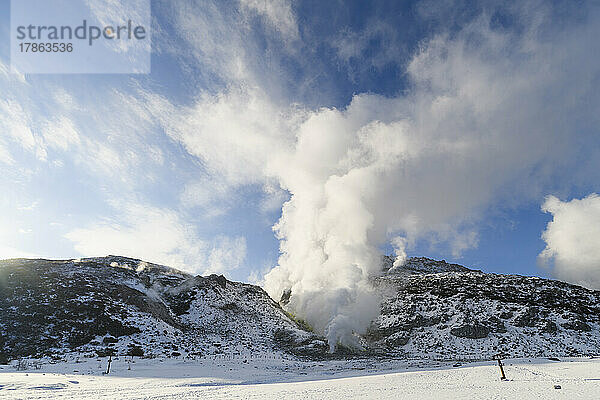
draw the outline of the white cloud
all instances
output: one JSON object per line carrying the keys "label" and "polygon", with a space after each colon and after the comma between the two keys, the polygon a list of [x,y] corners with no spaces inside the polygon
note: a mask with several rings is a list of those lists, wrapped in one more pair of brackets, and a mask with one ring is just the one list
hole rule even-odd
{"label": "white cloud", "polygon": [[272,268],[275,263],[275,260],[267,260],[262,263],[262,267],[254,269],[250,271],[246,280],[249,283],[260,286],[264,286],[264,277]]}
{"label": "white cloud", "polygon": [[[134,26],[141,25],[145,28],[146,35],[151,35],[151,19],[150,0],[130,0],[126,2],[115,0],[87,0],[86,4],[95,19],[100,26],[111,26],[115,27],[127,24],[127,20],[131,20]],[[101,45],[109,47],[114,51],[123,52],[128,52],[130,58],[139,57],[146,51],[150,49],[150,41],[124,40],[115,40],[113,41],[103,41]]]}
{"label": "white cloud", "polygon": [[78,108],[77,102],[73,96],[63,88],[57,87],[54,91],[53,97],[58,106],[62,107],[66,110],[74,110]]}
{"label": "white cloud", "polygon": [[[233,185],[262,182],[267,175],[273,158],[288,147],[293,139],[292,127],[298,120],[297,116],[279,108],[269,100],[267,96],[259,90],[243,87],[232,87],[227,91],[214,96],[204,94],[198,102],[191,107],[165,115],[162,121],[164,130],[171,138],[184,144],[189,153],[202,159],[210,173],[223,176],[226,181]],[[169,110],[173,108],[160,103],[159,110]]]}
{"label": "white cloud", "polygon": [[[339,59],[350,68],[350,77],[357,73],[367,73],[372,72],[373,68],[380,69],[392,64],[397,65],[403,63],[407,53],[404,43],[396,27],[378,20],[372,20],[365,24],[365,28],[358,32],[347,30],[342,32],[331,44],[335,50]],[[373,42],[379,43],[376,52],[373,52]]]}
{"label": "white cloud", "polygon": [[10,153],[4,144],[0,142],[0,162],[10,165],[14,164],[14,160],[11,155]]}
{"label": "white cloud", "polygon": [[149,146],[148,151],[148,157],[158,165],[163,165],[164,163],[164,154],[162,150],[158,146],[155,145]]}
{"label": "white cloud", "polygon": [[248,30],[236,15],[229,15],[221,2],[207,1],[200,8],[195,1],[180,1],[173,8],[173,24],[177,27],[177,31],[181,37],[190,47],[187,51],[202,68],[222,78],[225,82],[238,81],[250,79],[253,74],[248,62],[248,49],[251,45],[244,33]]}
{"label": "white cloud", "polygon": [[[253,89],[260,88],[267,92],[270,98],[287,101],[286,85],[303,86],[303,82],[312,81],[313,78],[302,78],[299,83],[297,73],[290,74],[286,67],[293,57],[293,62],[303,69],[313,67],[300,51],[303,47],[292,5],[289,0],[239,0],[232,3],[224,3],[218,0],[204,0],[199,8],[196,0],[182,0],[173,4],[170,18],[177,34],[173,39],[161,40],[157,45],[160,51],[175,54],[184,68],[193,71],[201,71],[200,88],[214,94],[228,86],[247,86]],[[194,74],[190,79],[190,85],[194,84],[198,75]]]}
{"label": "white cloud", "polygon": [[20,153],[21,148],[27,153],[35,155],[38,160],[44,162],[47,157],[46,150],[41,140],[35,135],[36,119],[36,108],[32,101],[28,98],[27,93],[31,88],[28,82],[22,74],[15,72],[10,72],[8,67],[0,58],[0,89],[2,93],[2,99],[0,99],[0,161],[6,165],[14,165],[16,154]]}
{"label": "white cloud", "polygon": [[267,213],[276,211],[281,210],[282,206],[289,198],[289,193],[283,190],[277,185],[271,182],[267,182],[262,189],[264,193],[264,197],[261,203],[260,207],[262,212]]}
{"label": "white cloud", "polygon": [[207,244],[198,238],[193,227],[183,221],[178,214],[171,210],[133,204],[117,205],[120,210],[120,218],[111,218],[94,224],[86,228],[78,228],[67,233],[65,237],[74,243],[74,248],[83,256],[101,256],[111,254],[142,258],[148,261],[159,263],[190,271],[198,271],[203,269],[202,261]]}
{"label": "white cloud", "polygon": [[221,214],[232,204],[228,199],[232,194],[230,188],[223,179],[219,179],[213,176],[208,176],[203,179],[197,181],[186,185],[181,196],[182,204],[187,207],[213,208],[216,212],[210,214]]}
{"label": "white cloud", "polygon": [[124,181],[134,181],[136,169],[134,165],[137,159],[135,154],[128,158],[129,153],[119,151],[109,143],[105,141],[90,139],[86,138],[83,142],[85,151],[80,151],[75,154],[75,160],[80,164],[85,166],[87,170],[100,177]]}
{"label": "white cloud", "polygon": [[31,211],[36,209],[40,203],[39,200],[36,200],[31,203],[27,205],[22,205],[17,207],[17,210],[22,211]]}
{"label": "white cloud", "polygon": [[71,120],[63,116],[47,121],[42,131],[43,136],[47,144],[52,147],[63,150],[67,150],[72,145],[76,145],[80,143],[79,135]]}
{"label": "white cloud", "polygon": [[18,102],[10,99],[7,100],[3,99],[0,102],[0,130],[2,130],[3,134],[7,135],[27,150],[34,150],[36,145],[36,140],[30,128],[31,123],[29,117]]}
{"label": "white cloud", "polygon": [[247,247],[245,237],[238,237],[232,238],[223,236],[219,236],[214,241],[207,260],[207,268],[205,269],[204,274],[229,272],[230,271],[239,268],[245,260]]}
{"label": "white cloud", "polygon": [[546,244],[546,248],[539,254],[539,260],[545,265],[552,267],[552,272],[557,278],[600,291],[600,196],[596,194],[591,194],[584,198],[564,202],[553,196],[548,196],[542,207],[543,211],[553,214],[553,220],[549,222],[545,230],[541,235]]}
{"label": "white cloud", "polygon": [[245,261],[246,251],[245,238],[220,236],[210,241],[205,241],[199,237],[194,226],[187,222],[185,218],[174,210],[142,205],[138,203],[118,203],[113,203],[117,216],[102,220],[87,227],[74,229],[64,236],[73,243],[75,249],[83,256],[101,256],[113,254],[139,258],[152,262],[170,266],[193,273],[204,274],[216,272],[224,273],[237,268]]}
{"label": "white cloud", "polygon": [[285,39],[297,39],[299,35],[297,23],[293,12],[291,2],[287,0],[240,0],[241,7],[254,11],[265,18],[267,22],[280,32]]}
{"label": "white cloud", "polygon": [[34,253],[23,251],[19,249],[10,246],[0,245],[0,260],[10,259],[15,258],[28,258],[32,259],[39,258],[43,257]]}
{"label": "white cloud", "polygon": [[25,75],[13,69],[12,71],[9,67],[0,60],[0,75],[4,79],[8,81],[9,80],[15,79],[19,84],[27,84],[27,79],[26,81]]}

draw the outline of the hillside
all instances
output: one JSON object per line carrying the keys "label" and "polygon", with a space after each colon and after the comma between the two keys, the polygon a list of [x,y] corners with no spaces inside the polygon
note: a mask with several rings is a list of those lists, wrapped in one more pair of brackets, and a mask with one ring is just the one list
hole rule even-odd
{"label": "hillside", "polygon": [[[600,354],[600,292],[558,281],[525,276],[492,274],[425,258],[411,258],[400,268],[387,270],[373,282],[383,296],[381,314],[373,324],[368,336],[372,346],[382,352],[403,357],[475,358],[490,358],[500,353],[512,357],[570,356]],[[384,258],[384,268],[392,263],[391,258]]]}
{"label": "hillside", "polygon": [[82,354],[129,353],[150,356],[203,356],[219,354],[253,355],[278,353],[282,347],[274,341],[283,336],[289,340],[295,340],[294,352],[299,353],[325,350],[326,344],[313,334],[304,330],[294,321],[260,287],[228,281],[222,276],[212,275],[207,277],[193,276],[170,268],[123,257],[108,257],[61,261],[16,259],[0,262],[0,350],[8,357],[51,355],[58,358],[64,353],[74,349]]}
{"label": "hillside", "polygon": [[110,256],[77,260],[32,260],[20,259],[0,261],[0,359],[44,355],[59,359],[66,353],[74,352],[88,358],[111,353],[142,355],[150,357],[208,357],[222,355],[242,358],[296,356],[320,359],[352,356],[395,358],[488,359],[499,353],[511,357],[570,356],[600,354],[600,293],[558,281],[512,275],[487,274],[458,265],[424,258],[410,258],[402,267],[392,268],[393,258],[383,257],[381,276],[373,277],[373,285],[382,297],[381,314],[372,324],[364,338],[366,351],[350,351],[341,347],[332,356],[324,339],[310,331],[310,327],[296,319],[257,286],[229,281],[222,276],[193,276],[174,269],[124,257]]}

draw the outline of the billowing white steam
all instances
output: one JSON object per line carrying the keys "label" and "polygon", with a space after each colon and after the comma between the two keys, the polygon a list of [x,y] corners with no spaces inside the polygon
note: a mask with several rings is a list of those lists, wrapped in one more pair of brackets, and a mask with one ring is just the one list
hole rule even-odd
{"label": "billowing white steam", "polygon": [[[369,285],[369,278],[380,271],[380,254],[377,247],[385,238],[374,213],[378,194],[376,188],[383,186],[386,175],[396,170],[399,159],[393,159],[404,150],[393,146],[402,145],[395,137],[395,131],[390,130],[388,139],[384,130],[377,132],[377,126],[371,124],[372,114],[359,112],[355,114],[352,108],[345,113],[334,110],[324,110],[310,116],[299,129],[295,151],[279,161],[276,170],[284,172],[280,175],[281,185],[293,195],[283,207],[282,216],[275,229],[281,241],[282,255],[276,268],[266,276],[265,289],[274,296],[281,295],[282,290],[288,288],[292,291],[290,307],[306,319],[319,331],[325,333],[332,348],[339,342],[354,344],[353,332],[362,333],[378,312],[379,302]],[[379,98],[355,99],[355,105],[361,106]],[[380,146],[387,141],[387,149]]]}
{"label": "billowing white steam", "polygon": [[[292,291],[290,307],[327,336],[332,347],[337,342],[352,343],[352,332],[363,332],[377,313],[377,300],[369,288],[369,278],[380,271],[379,246],[391,238],[398,257],[395,264],[404,262],[406,244],[423,234],[433,233],[437,239],[449,242],[458,251],[476,244],[476,236],[469,227],[472,217],[489,203],[503,198],[512,201],[515,190],[525,197],[535,195],[549,182],[553,166],[567,159],[572,147],[555,148],[555,143],[566,144],[572,132],[564,126],[570,111],[582,105],[586,96],[575,99],[573,105],[545,95],[565,87],[576,70],[587,70],[578,43],[554,43],[571,56],[556,55],[548,49],[549,44],[489,31],[486,19],[469,26],[455,41],[438,36],[407,67],[413,84],[412,93],[393,99],[370,95],[356,96],[346,110],[325,109],[312,113],[296,132],[297,141],[292,152],[274,163],[280,183],[293,197],[284,205],[281,219],[275,228],[281,240],[282,255],[278,266],[266,276],[265,288],[276,300],[287,287]],[[585,92],[585,78],[564,89]],[[595,105],[599,103],[597,96],[588,94]],[[477,46],[468,42],[471,37],[477,37]],[[539,74],[549,68],[553,74]]]}
{"label": "billowing white steam", "polygon": [[[497,203],[512,204],[544,194],[548,186],[564,184],[555,175],[578,178],[592,171],[581,159],[575,170],[570,162],[581,149],[581,143],[594,143],[600,92],[597,87],[600,58],[588,56],[600,32],[598,11],[590,12],[579,25],[563,24],[559,31],[541,12],[533,26],[526,21],[518,34],[490,28],[490,19],[483,16],[452,37],[438,36],[427,42],[406,68],[411,90],[395,98],[366,94],[356,95],[345,109],[325,108],[313,111],[276,104],[261,88],[249,85],[233,85],[217,96],[203,95],[195,105],[180,112],[156,96],[143,99],[153,115],[160,115],[165,131],[206,163],[207,169],[232,185],[259,183],[279,186],[291,194],[274,229],[282,244],[279,264],[265,278],[265,288],[274,299],[279,299],[285,289],[291,289],[290,309],[327,336],[332,347],[338,342],[354,344],[354,333],[364,332],[378,311],[378,300],[369,287],[369,278],[380,271],[380,246],[392,239],[400,265],[405,257],[404,248],[422,235],[447,244],[457,253],[478,243],[474,227],[480,212]],[[598,158],[589,154],[587,161],[591,167]]]}

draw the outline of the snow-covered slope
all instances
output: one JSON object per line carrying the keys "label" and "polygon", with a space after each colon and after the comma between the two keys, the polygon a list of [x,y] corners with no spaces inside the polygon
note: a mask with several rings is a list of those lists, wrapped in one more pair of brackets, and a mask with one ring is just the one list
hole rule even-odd
{"label": "snow-covered slope", "polygon": [[229,281],[221,276],[193,276],[174,269],[124,257],[109,257],[59,261],[21,259],[0,261],[0,359],[45,355],[61,359],[66,351],[88,357],[111,353],[166,357],[204,358],[223,355],[239,359],[257,357],[277,357],[284,353],[321,359],[334,357],[357,356],[462,359],[489,359],[499,353],[509,357],[538,357],[600,354],[600,292],[557,281],[522,276],[487,274],[454,264],[422,258],[410,258],[402,267],[392,268],[393,260],[384,256],[382,275],[372,280],[382,297],[381,314],[372,324],[364,339],[366,351],[352,353],[342,347],[332,356],[323,338],[311,332],[309,327],[294,318],[257,286]]}
{"label": "snow-covered slope", "polygon": [[[500,353],[512,357],[535,356],[555,356],[600,354],[600,292],[557,281],[523,276],[490,274],[472,270],[458,265],[422,258],[411,258],[401,267],[388,270],[373,281],[383,295],[382,312],[372,326],[368,335],[373,347],[386,354],[394,353],[399,356],[416,357],[435,357],[455,359],[490,358]],[[391,267],[392,259],[384,256],[384,267]]]}
{"label": "snow-covered slope", "polygon": [[204,356],[216,354],[244,355],[273,354],[284,348],[298,354],[325,351],[326,345],[322,339],[305,330],[259,287],[247,284],[231,282],[221,276],[213,275],[207,277],[193,276],[170,268],[123,257],[108,257],[61,261],[15,259],[0,262],[0,357],[10,357],[50,355],[59,358],[63,353],[74,350],[85,356],[110,353],[155,356]]}
{"label": "snow-covered slope", "polygon": [[41,364],[38,369],[16,371],[12,366],[0,366],[0,396],[3,400],[96,399],[243,399],[272,400],[291,399],[450,399],[517,399],[521,400],[538,399],[597,399],[600,392],[600,359],[563,359],[559,362],[546,359],[527,359],[505,360],[504,369],[508,379],[502,382],[497,364],[493,361],[479,362],[462,365],[407,360],[391,363],[362,360],[318,362],[276,361],[251,360],[248,364],[241,364],[237,361],[204,359],[189,361],[136,359],[131,365],[122,358],[113,362],[110,375],[104,375],[106,359],[99,369],[98,360],[87,360],[77,363]]}

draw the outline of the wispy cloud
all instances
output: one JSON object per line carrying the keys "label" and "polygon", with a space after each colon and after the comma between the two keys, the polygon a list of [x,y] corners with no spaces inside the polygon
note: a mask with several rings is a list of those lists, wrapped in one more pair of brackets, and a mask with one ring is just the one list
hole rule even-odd
{"label": "wispy cloud", "polygon": [[203,240],[199,237],[195,227],[185,221],[184,217],[174,210],[143,205],[139,203],[117,203],[112,204],[115,208],[115,215],[98,221],[85,228],[74,229],[65,234],[66,238],[74,243],[74,248],[83,256],[99,256],[114,254],[141,258],[145,260],[175,267],[193,273],[204,274],[216,272],[228,272],[240,266],[246,256],[246,246],[244,237],[231,237],[221,236],[211,240]]}
{"label": "wispy cloud", "polygon": [[54,147],[66,151],[72,145],[78,145],[80,142],[80,138],[76,128],[71,120],[61,115],[60,117],[49,120],[42,129],[42,134],[44,139],[48,146]]}
{"label": "wispy cloud", "polygon": [[204,271],[204,274],[229,272],[240,267],[245,262],[247,248],[245,238],[241,237],[230,238],[230,237],[219,236],[214,241],[207,258],[207,267]]}
{"label": "wispy cloud", "polygon": [[299,39],[299,34],[298,27],[292,7],[292,2],[288,0],[240,0],[243,9],[251,10],[264,17],[269,24],[282,34],[283,38],[287,40],[292,39]]}

